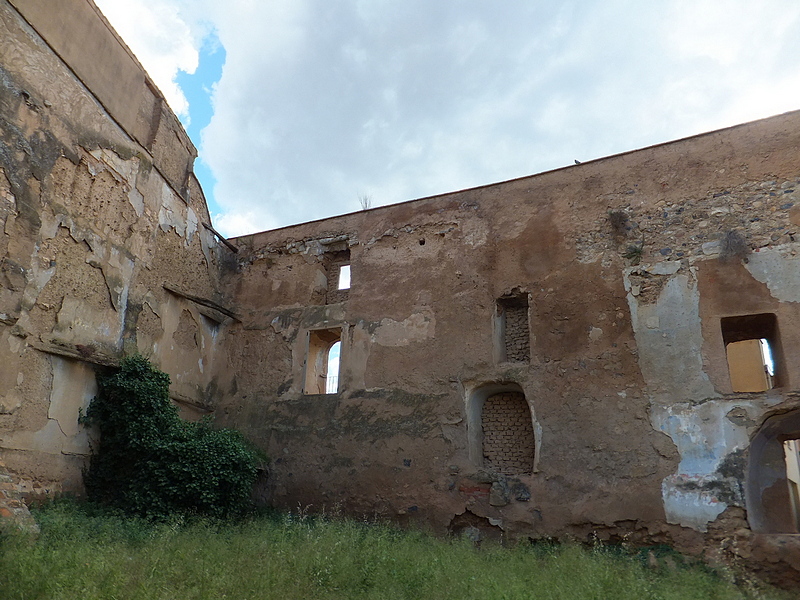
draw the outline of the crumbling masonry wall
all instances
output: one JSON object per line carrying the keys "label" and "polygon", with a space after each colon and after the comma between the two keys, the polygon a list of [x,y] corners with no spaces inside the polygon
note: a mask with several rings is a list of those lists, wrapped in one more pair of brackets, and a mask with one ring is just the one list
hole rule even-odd
{"label": "crumbling masonry wall", "polygon": [[[757,465],[748,463],[751,442],[771,415],[799,411],[800,323],[796,257],[800,179],[800,112],[765,120],[512,181],[237,238],[239,270],[224,277],[241,319],[228,330],[227,369],[236,375],[236,392],[223,398],[218,417],[245,432],[273,456],[274,502],[279,506],[343,506],[354,514],[376,515],[441,531],[455,530],[464,519],[511,537],[574,536],[673,544],[684,550],[710,552],[723,546],[787,578],[796,578],[797,539],[787,521],[769,531],[747,515],[773,512],[788,501],[773,434]],[[779,337],[780,387],[745,395],[732,391],[721,327],[722,318],[767,313],[775,315]],[[482,410],[488,396],[511,391],[524,393],[534,438],[532,468],[515,474],[485,458]],[[331,328],[343,331],[339,394],[303,394],[310,331]],[[345,299],[325,304],[326,262],[344,243],[348,248],[353,282]],[[514,334],[527,326],[529,355],[518,356]],[[509,311],[510,298],[527,298],[527,307]],[[730,239],[745,241],[732,249]]]}
{"label": "crumbling masonry wall", "polygon": [[91,433],[77,424],[78,415],[95,393],[95,370],[116,363],[123,354],[139,350],[172,376],[171,394],[189,418],[212,411],[220,392],[214,365],[228,316],[218,307],[219,244],[203,223],[210,222],[206,204],[191,167],[196,153],[182,128],[136,60],[89,0],[0,1],[0,313],[0,453],[14,493],[27,500],[64,491],[81,492],[81,469],[88,453]]}
{"label": "crumbling masonry wall", "polygon": [[[189,418],[213,412],[220,424],[237,427],[272,456],[269,484],[259,491],[279,507],[339,508],[356,515],[383,518],[444,533],[470,529],[488,537],[564,537],[672,544],[687,552],[727,552],[783,582],[800,582],[800,542],[791,516],[782,443],[800,437],[800,112],[793,113],[520,179],[251,235],[221,244],[212,234],[202,193],[191,171],[195,150],[152,82],[89,0],[0,0],[0,458],[7,467],[0,483],[18,499],[79,488],[90,433],[77,426],[78,412],[94,394],[94,371],[138,349],[172,375],[171,395]],[[768,338],[775,357],[775,387],[761,392],[737,392],[731,382],[723,323],[754,322],[753,339]],[[305,384],[322,346],[333,338],[342,341],[337,394]],[[338,291],[337,269],[350,265],[351,288]],[[497,397],[514,399],[513,417],[498,409]]]}

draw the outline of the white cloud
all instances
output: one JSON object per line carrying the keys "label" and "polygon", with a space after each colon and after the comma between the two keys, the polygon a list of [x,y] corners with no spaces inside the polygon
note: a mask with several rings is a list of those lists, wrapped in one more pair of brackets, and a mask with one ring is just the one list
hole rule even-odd
{"label": "white cloud", "polygon": [[198,65],[198,55],[203,33],[197,23],[192,27],[181,13],[179,0],[158,0],[150,2],[143,0],[95,0],[96,4],[134,53],[163,94],[173,111],[186,122],[188,115],[188,100],[174,80],[179,70],[193,74]]}
{"label": "white cloud", "polygon": [[140,38],[159,40],[168,32],[172,44],[146,43],[164,62],[165,79],[178,68],[191,69],[204,21],[213,24],[228,55],[223,74],[214,91],[214,117],[201,136],[200,151],[216,176],[215,198],[224,211],[214,226],[231,235],[358,210],[358,193],[369,193],[377,205],[508,179],[681,137],[796,108],[800,82],[800,6],[793,0],[734,1],[672,0],[660,3],[635,3],[625,0],[575,0],[556,3],[462,1],[296,0],[227,0],[154,0],[148,5],[136,0],[136,10],[164,16],[162,24],[140,19]]}
{"label": "white cloud", "polygon": [[280,225],[271,217],[267,211],[248,210],[244,211],[238,210],[217,214],[212,216],[215,229],[221,232],[227,237],[235,237],[259,231],[263,231],[274,228]]}

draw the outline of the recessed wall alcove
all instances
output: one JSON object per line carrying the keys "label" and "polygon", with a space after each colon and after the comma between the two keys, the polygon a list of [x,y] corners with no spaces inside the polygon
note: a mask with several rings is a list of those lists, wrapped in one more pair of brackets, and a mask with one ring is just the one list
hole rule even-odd
{"label": "recessed wall alcove", "polygon": [[532,407],[520,385],[512,382],[500,382],[483,384],[467,391],[466,398],[467,432],[470,461],[477,467],[484,468],[507,475],[529,475],[537,470],[541,446],[541,428],[537,422]]}
{"label": "recessed wall alcove", "polygon": [[[791,484],[786,471],[793,468],[787,455],[788,441],[800,439],[800,407],[791,411],[774,415],[765,420],[762,426],[753,438],[750,446],[746,480],[746,498],[749,523],[753,531],[763,533],[800,533],[798,526],[800,519],[796,484]],[[797,471],[795,458],[794,471]]]}

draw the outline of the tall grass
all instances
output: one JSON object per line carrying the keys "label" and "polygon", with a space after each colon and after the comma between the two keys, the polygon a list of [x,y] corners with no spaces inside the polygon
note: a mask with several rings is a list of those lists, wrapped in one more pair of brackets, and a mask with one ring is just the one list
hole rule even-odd
{"label": "tall grass", "polygon": [[577,546],[519,546],[513,549],[493,547],[476,550],[470,542],[440,540],[424,534],[342,520],[311,519],[294,514],[230,524],[209,522],[153,524],[106,514],[95,514],[74,505],[58,504],[36,513],[42,531],[37,539],[6,530],[0,536],[0,597],[4,600],[182,599],[378,599],[600,599],[689,599],[790,598],[777,591],[740,590],[704,567],[649,569],[636,559],[601,548],[588,549]]}

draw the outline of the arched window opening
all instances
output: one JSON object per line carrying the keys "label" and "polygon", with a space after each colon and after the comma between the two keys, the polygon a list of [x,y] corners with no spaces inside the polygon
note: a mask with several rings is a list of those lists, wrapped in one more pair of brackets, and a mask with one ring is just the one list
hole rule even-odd
{"label": "arched window opening", "polygon": [[786,464],[786,472],[790,504],[790,511],[795,529],[800,533],[800,439],[788,439],[783,442],[784,456]]}
{"label": "arched window opening", "polygon": [[753,439],[750,446],[746,486],[747,512],[751,528],[754,532],[765,533],[800,533],[800,409],[768,418]]}
{"label": "arched window opening", "polygon": [[535,418],[532,408],[519,385],[511,382],[496,382],[483,384],[468,391],[466,398],[467,435],[468,449],[470,461],[477,467],[490,469],[504,474],[517,475],[529,475],[537,471],[537,466],[541,448],[541,428]]}
{"label": "arched window opening", "polygon": [[310,395],[319,394],[338,394],[341,347],[341,329],[316,330],[309,331],[308,346],[305,369],[304,394]]}
{"label": "arched window opening", "polygon": [[333,394],[338,393],[339,372],[340,364],[340,356],[341,342],[337,341],[329,348],[327,355],[326,383],[325,390],[326,394]]}
{"label": "arched window opening", "polygon": [[[539,457],[541,453],[542,429],[537,421],[533,410],[519,384],[511,382],[491,382],[467,390],[466,400],[467,432],[467,446],[470,462],[478,468],[487,468],[514,475],[531,475],[538,470]],[[511,394],[512,411],[516,418],[516,423],[511,423],[512,418],[501,418],[500,403],[496,397]],[[506,464],[502,461],[503,456],[519,456]],[[485,442],[487,437],[494,441]],[[484,411],[488,406],[488,413]]]}

